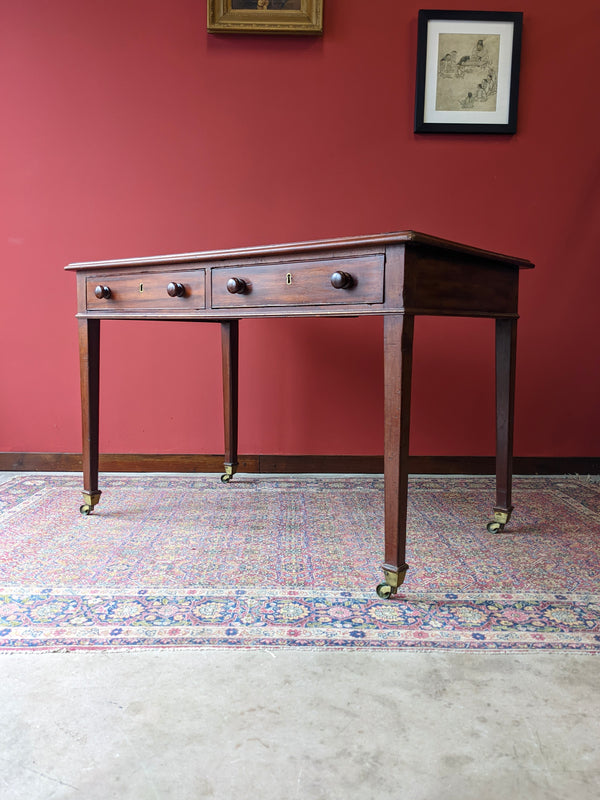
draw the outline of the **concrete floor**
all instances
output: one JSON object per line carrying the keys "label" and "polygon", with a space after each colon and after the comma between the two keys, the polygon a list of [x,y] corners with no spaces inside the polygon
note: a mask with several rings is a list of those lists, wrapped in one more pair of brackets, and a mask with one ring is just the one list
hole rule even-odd
{"label": "concrete floor", "polygon": [[411,800],[596,800],[600,793],[600,657],[561,652],[545,653],[372,652],[172,650],[166,651],[0,654],[0,800],[199,800],[203,798],[265,800],[380,800],[395,797]]}
{"label": "concrete floor", "polygon": [[539,800],[597,800],[600,784],[600,660],[595,656],[571,654],[416,653],[217,651],[180,651],[17,654],[0,656],[0,796],[2,800],[107,799],[132,800],[222,798],[334,800],[366,800],[399,797],[411,800]]}

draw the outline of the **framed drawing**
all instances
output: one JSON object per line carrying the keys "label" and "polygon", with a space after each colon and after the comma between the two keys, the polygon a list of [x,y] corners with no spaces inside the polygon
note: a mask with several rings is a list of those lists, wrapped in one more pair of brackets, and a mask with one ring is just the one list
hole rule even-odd
{"label": "framed drawing", "polygon": [[522,22],[522,12],[444,11],[419,10],[418,22],[417,69],[414,131],[420,133],[516,133]]}
{"label": "framed drawing", "polygon": [[209,32],[288,34],[321,34],[323,27],[323,0],[207,0],[207,26]]}

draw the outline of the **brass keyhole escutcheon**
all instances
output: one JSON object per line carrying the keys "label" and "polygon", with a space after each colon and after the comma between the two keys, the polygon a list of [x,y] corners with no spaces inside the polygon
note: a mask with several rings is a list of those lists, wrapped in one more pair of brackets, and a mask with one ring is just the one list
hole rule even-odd
{"label": "brass keyhole escutcheon", "polygon": [[292,283],[292,274],[288,272],[286,275],[286,283],[287,285],[291,285]]}
{"label": "brass keyhole escutcheon", "polygon": [[140,293],[143,292],[144,288],[144,287],[143,283],[140,283],[139,288]]}

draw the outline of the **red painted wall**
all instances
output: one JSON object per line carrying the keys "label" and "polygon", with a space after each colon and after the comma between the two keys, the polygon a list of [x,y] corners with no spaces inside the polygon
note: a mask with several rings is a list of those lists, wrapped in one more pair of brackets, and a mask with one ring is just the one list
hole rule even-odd
{"label": "red painted wall", "polygon": [[[522,275],[517,405],[516,454],[542,456],[598,456],[600,448],[597,296],[600,291],[599,112],[594,81],[600,13],[597,1],[523,0],[524,26],[518,134],[511,136],[414,135],[412,127],[418,5],[390,0],[325,0],[325,32],[322,38],[207,36],[204,0],[29,0],[25,3],[0,0],[0,67],[2,124],[0,128],[0,261],[2,276],[0,331],[0,451],[72,452],[80,449],[74,277],[62,270],[68,262],[364,234],[411,228],[532,259],[538,268]],[[380,453],[382,449],[382,390],[381,324],[380,320],[244,322],[241,328],[241,453]],[[222,445],[218,328],[204,325],[109,323],[103,326],[102,450],[113,452],[220,452]],[[488,454],[493,452],[492,325],[482,320],[417,320],[411,448],[417,454]],[[513,10],[514,3],[479,0],[476,9]]]}

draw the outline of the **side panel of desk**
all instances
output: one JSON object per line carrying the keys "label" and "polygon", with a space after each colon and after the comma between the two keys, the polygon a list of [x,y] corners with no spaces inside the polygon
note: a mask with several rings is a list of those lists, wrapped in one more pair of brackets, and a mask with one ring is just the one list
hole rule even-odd
{"label": "side panel of desk", "polygon": [[509,262],[427,246],[406,245],[403,304],[406,310],[420,315],[480,317],[485,316],[497,318],[517,315],[519,268]]}

